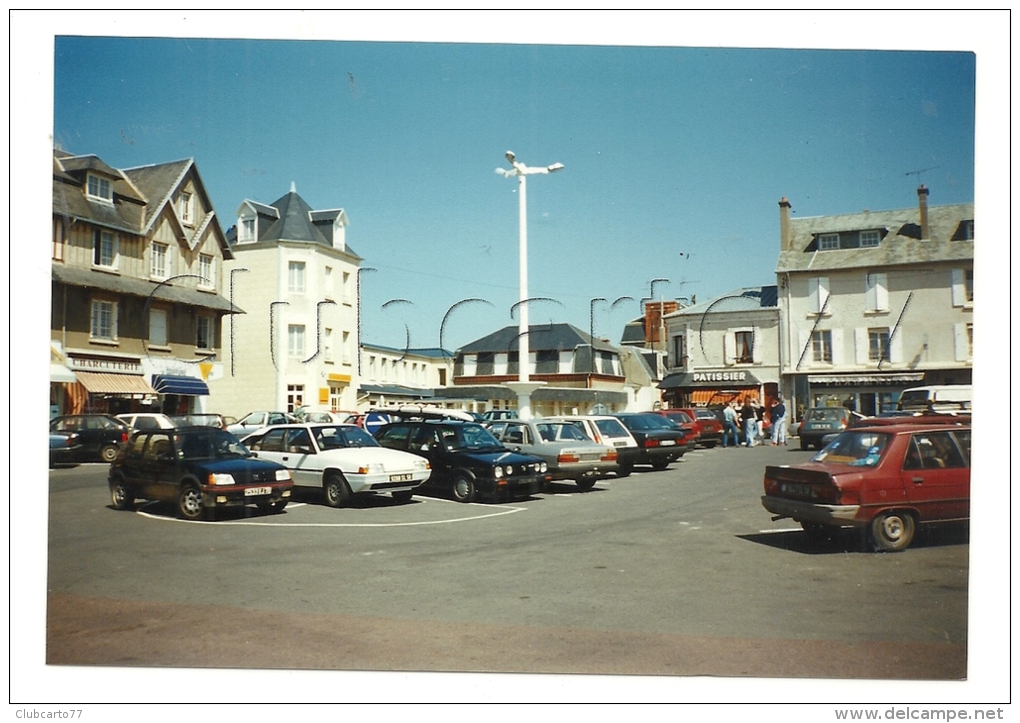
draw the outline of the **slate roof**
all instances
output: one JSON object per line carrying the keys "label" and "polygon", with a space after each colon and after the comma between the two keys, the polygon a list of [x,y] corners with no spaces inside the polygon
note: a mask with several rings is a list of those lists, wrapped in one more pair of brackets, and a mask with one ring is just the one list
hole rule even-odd
{"label": "slate roof", "polygon": [[[247,205],[257,212],[260,218],[257,227],[258,238],[256,242],[244,246],[272,245],[282,241],[304,242],[334,248],[332,238],[332,226],[337,217],[345,214],[343,209],[313,210],[310,206],[297,192],[292,190],[269,205],[245,199],[242,206]],[[233,226],[227,233],[228,240],[232,245],[236,243],[237,231]],[[359,259],[358,255],[350,246],[345,244],[345,252]]]}
{"label": "slate roof", "polygon": [[[975,220],[973,203],[928,207],[929,239],[921,240],[920,223],[920,209],[916,207],[898,210],[797,218],[790,218],[791,250],[781,250],[776,267],[776,273],[807,271],[840,270],[850,268],[866,268],[947,261],[972,260],[974,253],[973,240],[961,239],[962,222]],[[817,235],[823,233],[848,232],[880,229],[884,236],[877,247],[824,250],[817,250]]]}
{"label": "slate roof", "polygon": [[71,286],[100,289],[116,293],[145,298],[153,295],[157,300],[172,301],[227,313],[245,313],[223,296],[183,286],[177,286],[172,283],[160,283],[148,280],[94,271],[90,269],[54,264],[52,268],[52,279]]}
{"label": "slate roof", "polygon": [[440,359],[449,359],[453,358],[452,352],[437,347],[421,348],[411,348],[407,349],[391,347],[376,344],[362,343],[362,350],[375,350],[383,352],[402,354],[406,353],[421,357]]}
{"label": "slate roof", "polygon": [[[567,323],[529,325],[528,347],[530,351],[572,350],[580,346],[591,346],[600,351],[617,352],[616,348],[606,342],[592,337],[587,333]],[[470,353],[487,352],[504,353],[518,350],[519,327],[515,325],[505,327],[489,335],[470,343],[459,349],[458,353]]]}

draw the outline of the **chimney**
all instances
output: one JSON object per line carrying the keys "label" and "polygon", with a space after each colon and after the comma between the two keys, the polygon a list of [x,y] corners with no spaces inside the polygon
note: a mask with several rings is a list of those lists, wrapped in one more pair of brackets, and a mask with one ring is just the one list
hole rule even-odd
{"label": "chimney", "polygon": [[922,184],[917,191],[919,202],[920,225],[921,229],[921,240],[930,239],[928,215],[928,208],[927,197],[929,192],[925,185]]}
{"label": "chimney", "polygon": [[785,196],[779,201],[780,211],[780,219],[781,251],[793,250],[791,248],[792,243],[790,221],[790,211],[791,205]]}

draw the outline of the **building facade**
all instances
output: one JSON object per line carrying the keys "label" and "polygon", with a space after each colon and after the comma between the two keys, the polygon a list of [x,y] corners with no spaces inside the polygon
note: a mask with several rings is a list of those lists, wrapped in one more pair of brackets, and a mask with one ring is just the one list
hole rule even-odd
{"label": "building facade", "polygon": [[193,159],[127,169],[115,169],[93,155],[78,156],[56,150],[53,157],[52,281],[51,300],[51,413],[160,411],[171,414],[205,410],[208,398],[207,380],[222,370],[220,320],[235,310],[221,292],[225,263],[232,256]]}
{"label": "building facade", "polygon": [[780,201],[781,248],[776,269],[780,312],[780,361],[784,392],[793,402],[796,415],[809,406],[844,405],[869,416],[893,408],[902,389],[917,385],[967,383],[972,382],[974,221],[973,204],[928,207],[928,188],[920,186],[916,208],[791,219],[791,205],[785,198]]}
{"label": "building facade", "polygon": [[368,344],[361,344],[361,365],[358,412],[375,407],[409,403],[430,403],[434,394],[434,389],[448,387],[452,382],[454,357],[451,352],[437,348],[400,349]]}
{"label": "building facade", "polygon": [[664,403],[670,407],[715,406],[752,398],[763,400],[768,407],[780,393],[779,337],[779,311],[777,303],[777,287],[772,285],[738,289],[723,296],[674,311],[665,317],[669,347],[669,372],[660,383]]}
{"label": "building facade", "polygon": [[[640,354],[625,354],[604,340],[597,339],[569,324],[556,323],[529,326],[529,378],[542,385],[530,396],[533,416],[549,416],[563,414],[624,411],[643,403],[640,390],[655,387],[648,383],[651,373]],[[507,384],[519,379],[518,326],[509,326],[460,348],[455,355],[452,387],[436,390],[437,401],[455,398],[471,402],[463,408],[480,412],[496,409],[517,410],[518,396]]]}
{"label": "building facade", "polygon": [[225,233],[233,258],[224,268],[229,297],[245,312],[225,319],[222,332],[224,366],[222,375],[210,381],[210,391],[220,413],[237,417],[252,411],[292,411],[304,405],[324,406],[340,411],[352,411],[357,408],[360,257],[346,244],[347,217],[343,209],[313,210],[291,187],[291,191],[269,205],[245,199],[237,211],[237,224]]}

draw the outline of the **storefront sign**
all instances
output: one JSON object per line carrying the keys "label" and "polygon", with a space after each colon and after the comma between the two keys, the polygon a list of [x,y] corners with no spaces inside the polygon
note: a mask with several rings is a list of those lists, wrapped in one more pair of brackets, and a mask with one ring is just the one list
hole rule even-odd
{"label": "storefront sign", "polygon": [[139,375],[143,373],[140,359],[126,359],[107,357],[83,357],[69,356],[68,361],[71,369],[79,371],[107,372],[111,373],[134,374]]}
{"label": "storefront sign", "polygon": [[693,375],[693,382],[737,382],[758,384],[756,379],[749,379],[748,373],[743,371],[736,371],[732,372],[695,372]]}

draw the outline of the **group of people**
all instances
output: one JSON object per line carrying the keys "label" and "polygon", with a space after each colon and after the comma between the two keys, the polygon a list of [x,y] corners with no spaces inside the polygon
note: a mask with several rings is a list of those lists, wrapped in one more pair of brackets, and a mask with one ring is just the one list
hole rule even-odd
{"label": "group of people", "polygon": [[[766,409],[755,397],[747,397],[742,405],[734,401],[724,407],[724,426],[722,446],[727,447],[732,434],[733,446],[744,446],[751,447],[761,444],[765,444],[764,429]],[[772,429],[771,446],[785,446],[787,442],[786,408],[781,398],[773,400],[771,407],[768,411]],[[743,429],[743,443],[740,433]]]}

